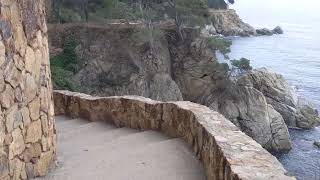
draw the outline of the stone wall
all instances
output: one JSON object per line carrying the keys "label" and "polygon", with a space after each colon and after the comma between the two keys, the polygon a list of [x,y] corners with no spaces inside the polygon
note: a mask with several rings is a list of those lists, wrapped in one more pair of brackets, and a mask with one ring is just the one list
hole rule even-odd
{"label": "stone wall", "polygon": [[256,179],[267,179],[265,180],[277,179],[282,180],[295,178],[286,176],[286,172],[280,163],[260,145],[243,133],[234,125],[228,120],[218,113],[211,110],[207,107],[189,102],[161,102],[137,96],[109,97],[106,98],[94,97],[88,95],[66,91],[54,91],[55,111],[56,115],[66,115],[75,118],[79,117],[94,121],[105,121],[114,124],[119,127],[126,127],[144,130],[157,130],[162,132],[171,137],[179,137],[183,139],[192,147],[194,152],[203,164],[205,169],[208,180],[237,179],[245,179],[249,180]]}
{"label": "stone wall", "polygon": [[44,176],[55,154],[56,135],[54,124],[54,114],[52,96],[51,77],[50,72],[48,50],[47,29],[45,19],[44,0],[0,0],[0,105],[0,179],[29,179],[35,176]]}

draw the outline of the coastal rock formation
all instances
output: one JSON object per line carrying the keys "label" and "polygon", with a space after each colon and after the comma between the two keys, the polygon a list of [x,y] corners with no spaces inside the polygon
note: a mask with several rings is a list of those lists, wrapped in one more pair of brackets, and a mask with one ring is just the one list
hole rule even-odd
{"label": "coastal rock formation", "polygon": [[320,141],[314,141],[314,145],[319,148],[320,148]]}
{"label": "coastal rock formation", "polygon": [[245,86],[253,87],[263,93],[266,98],[268,104],[271,104],[282,116],[286,123],[290,127],[296,127],[308,129],[319,125],[320,123],[319,115],[316,109],[309,104],[302,100],[297,98],[293,92],[291,87],[286,83],[285,79],[281,75],[274,73],[269,72],[267,69],[259,69],[245,75],[238,80],[238,83]]}
{"label": "coastal rock formation", "polygon": [[251,36],[270,36],[274,34],[283,34],[284,32],[280,26],[276,27],[272,30],[266,28],[256,29],[241,20],[241,19],[238,15],[235,10],[231,9],[218,10],[214,9],[210,9],[209,11],[209,15],[212,25],[208,25],[203,29],[207,31],[204,31],[210,35],[220,34],[224,36],[244,36],[242,37]]}
{"label": "coastal rock formation", "polygon": [[256,29],[256,33],[259,35],[268,36],[272,36],[273,34],[272,30],[266,29],[268,28],[264,28],[260,29]]}
{"label": "coastal rock formation", "polygon": [[219,98],[218,103],[219,111],[223,114],[248,135],[253,138],[264,147],[269,150],[276,151],[289,151],[291,148],[291,142],[289,133],[284,121],[282,117],[267,101],[263,93],[253,87],[236,84],[237,85],[230,86]]}
{"label": "coastal rock formation", "polygon": [[150,49],[150,45],[138,41],[132,42],[132,32],[138,32],[137,25],[123,24],[105,26],[93,25],[70,24],[54,27],[50,31],[52,46],[59,48],[68,37],[81,37],[75,53],[80,57],[80,71],[70,78],[80,83],[81,91],[94,95],[106,96],[119,95],[138,95],[164,101],[186,100],[205,105],[222,113],[241,129],[267,149],[273,151],[288,151],[291,147],[290,139],[287,128],[282,118],[277,112],[279,112],[268,100],[262,91],[251,85],[241,85],[242,79],[235,83],[230,80],[224,65],[219,63],[206,39],[201,37],[199,29],[185,29],[186,37],[183,43],[176,41],[179,37],[174,28],[164,28],[165,36],[152,45],[157,48]]}
{"label": "coastal rock formation", "polygon": [[267,28],[257,29],[256,30],[257,35],[266,36],[271,36],[275,34],[283,34],[284,32],[280,26],[275,27],[273,30],[271,30]]}
{"label": "coastal rock formation", "polygon": [[25,1],[15,0],[0,0],[0,69],[0,179],[30,179],[36,176],[42,176],[46,174],[49,166],[53,160],[56,152],[56,135],[53,115],[54,115],[52,95],[51,78],[49,63],[48,40],[44,5],[42,0]]}
{"label": "coastal rock formation", "polygon": [[276,27],[272,30],[273,34],[283,34],[284,33],[283,29],[279,26]]}
{"label": "coastal rock formation", "polygon": [[181,102],[161,102],[137,96],[95,97],[84,94],[74,93],[67,91],[55,91],[54,95],[55,103],[55,110],[57,115],[66,115],[75,118],[82,118],[94,121],[106,121],[120,127],[125,127],[143,130],[155,130],[160,131],[170,137],[176,138],[177,137],[182,138],[185,142],[191,146],[195,154],[202,163],[208,180],[225,179],[240,179],[249,180],[253,179],[270,180],[275,179],[287,180],[296,178],[287,176],[285,170],[277,159],[270,154],[258,144],[242,132],[228,120],[220,114],[211,110],[207,107],[197,104],[185,101]]}
{"label": "coastal rock formation", "polygon": [[224,10],[215,10],[213,9],[209,11],[209,15],[212,23],[216,30],[216,32],[225,36],[248,36],[255,35],[256,33],[255,29],[251,26],[248,24],[243,22],[237,14],[235,10],[230,9]]}

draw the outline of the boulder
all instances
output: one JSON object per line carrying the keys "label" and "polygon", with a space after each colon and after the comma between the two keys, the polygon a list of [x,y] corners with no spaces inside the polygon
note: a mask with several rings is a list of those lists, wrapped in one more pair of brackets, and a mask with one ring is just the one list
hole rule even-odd
{"label": "boulder", "polygon": [[284,33],[283,29],[279,26],[276,27],[272,30],[273,34],[283,34]]}
{"label": "boulder", "polygon": [[303,100],[299,100],[293,91],[293,90],[286,81],[283,76],[275,73],[269,72],[266,68],[262,68],[253,71],[239,78],[237,82],[239,85],[253,87],[258,90],[262,92],[266,98],[267,102],[273,106],[282,116],[289,127],[297,127],[301,128],[308,129],[318,126],[320,123],[318,111],[309,103]]}
{"label": "boulder", "polygon": [[268,104],[268,113],[271,127],[272,135],[272,140],[269,145],[272,147],[270,148],[277,152],[282,151],[282,152],[286,152],[290,151],[292,146],[290,137],[288,129],[283,118],[280,113],[275,110],[272,106],[273,105]]}
{"label": "boulder", "polygon": [[261,28],[263,29],[256,29],[256,33],[259,35],[265,36],[269,36],[273,35],[273,31],[266,28]]}
{"label": "boulder", "polygon": [[291,142],[289,133],[284,121],[282,117],[272,106],[268,104],[266,99],[262,92],[259,91],[253,87],[245,86],[234,85],[228,88],[228,92],[221,96],[219,102],[219,111],[223,114],[229,119],[244,132],[248,135],[254,139],[265,148],[270,151],[283,152],[288,152],[291,148]]}
{"label": "boulder", "polygon": [[300,98],[298,101],[297,112],[297,127],[303,128],[305,129],[309,129],[320,125],[320,121],[319,114],[316,108],[314,108],[311,104]]}
{"label": "boulder", "polygon": [[314,145],[319,148],[320,148],[320,141],[314,141]]}

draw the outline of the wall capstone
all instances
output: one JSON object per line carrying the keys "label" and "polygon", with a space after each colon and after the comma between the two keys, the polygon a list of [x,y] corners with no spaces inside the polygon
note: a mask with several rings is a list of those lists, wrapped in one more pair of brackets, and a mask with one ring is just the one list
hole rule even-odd
{"label": "wall capstone", "polygon": [[268,152],[260,145],[242,132],[234,125],[222,115],[209,109],[208,107],[189,102],[161,102],[137,96],[94,97],[84,94],[65,91],[54,91],[55,115],[66,115],[75,118],[84,118],[93,121],[105,121],[114,124],[119,127],[125,127],[143,130],[155,130],[160,131],[171,137],[179,137],[192,147],[193,151],[202,163],[205,169],[208,180],[221,180],[226,179],[231,180],[263,180],[270,180],[274,179],[281,180],[294,179],[296,178],[287,176],[285,170],[277,159]]}
{"label": "wall capstone", "polygon": [[45,18],[44,0],[0,0],[0,179],[29,179],[38,176],[42,176],[46,174],[49,166],[53,160],[56,152],[55,146],[56,142],[56,134],[54,122],[54,116],[51,79],[49,63],[47,30]]}

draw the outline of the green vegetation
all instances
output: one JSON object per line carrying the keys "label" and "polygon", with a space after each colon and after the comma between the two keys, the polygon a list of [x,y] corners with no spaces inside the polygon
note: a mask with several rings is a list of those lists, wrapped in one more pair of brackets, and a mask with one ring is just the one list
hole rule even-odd
{"label": "green vegetation", "polygon": [[231,60],[231,65],[232,65],[234,70],[238,70],[241,74],[251,70],[253,69],[251,65],[250,64],[250,60],[245,58],[241,58],[240,60]]}
{"label": "green vegetation", "polygon": [[208,43],[209,47],[210,47],[215,50],[217,50],[223,54],[226,58],[228,58],[227,54],[231,52],[231,49],[230,48],[232,44],[232,41],[222,37],[209,37],[208,39]]}
{"label": "green vegetation", "polygon": [[53,81],[54,85],[58,87],[58,88],[65,89],[73,91],[77,91],[78,89],[77,85],[70,80],[70,77],[76,73],[78,69],[77,66],[77,57],[75,51],[76,46],[76,42],[73,40],[68,40],[64,46],[63,48],[63,52],[51,58],[50,61],[52,76]]}
{"label": "green vegetation", "polygon": [[[54,0],[52,9],[57,21],[62,23],[84,21],[104,21],[108,19],[141,19],[147,11],[153,11],[157,19],[164,19],[165,14],[176,20],[178,24],[193,24],[196,22],[203,21],[203,12],[209,8],[224,9],[228,6],[224,0]],[[233,0],[229,0],[232,4]]]}
{"label": "green vegetation", "polygon": [[[210,8],[221,9],[225,9],[229,6],[228,5],[224,0],[208,0],[208,4]],[[229,3],[233,4],[234,2],[234,0],[228,0]]]}

